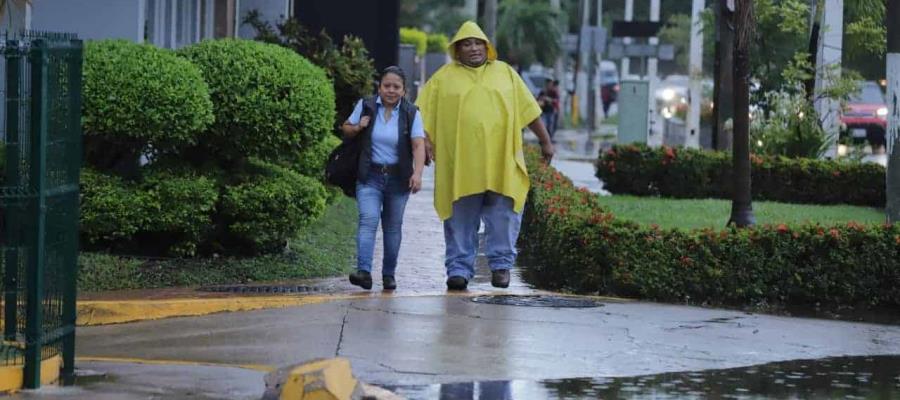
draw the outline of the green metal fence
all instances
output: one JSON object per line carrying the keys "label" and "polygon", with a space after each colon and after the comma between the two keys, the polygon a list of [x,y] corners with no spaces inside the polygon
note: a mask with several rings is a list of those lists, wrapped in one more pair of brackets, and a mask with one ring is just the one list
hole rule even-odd
{"label": "green metal fence", "polygon": [[63,375],[73,375],[74,364],[79,205],[79,174],[81,163],[81,104],[82,42],[67,34],[25,33],[4,42],[2,67],[5,71],[3,122],[2,168],[0,192],[0,246],[3,280],[3,342],[0,346],[0,364],[25,366],[25,388],[40,387],[41,361],[59,355],[63,358]]}

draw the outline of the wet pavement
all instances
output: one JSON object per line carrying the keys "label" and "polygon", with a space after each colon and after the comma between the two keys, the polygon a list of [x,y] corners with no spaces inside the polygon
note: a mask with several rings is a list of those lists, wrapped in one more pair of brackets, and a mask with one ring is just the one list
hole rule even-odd
{"label": "wet pavement", "polygon": [[520,400],[557,398],[576,399],[614,398],[621,399],[818,399],[900,399],[900,357],[894,356],[877,357],[848,357],[773,363],[743,368],[673,373],[622,378],[594,378],[528,381],[487,381],[418,386],[386,386],[389,390],[411,399],[499,399]]}

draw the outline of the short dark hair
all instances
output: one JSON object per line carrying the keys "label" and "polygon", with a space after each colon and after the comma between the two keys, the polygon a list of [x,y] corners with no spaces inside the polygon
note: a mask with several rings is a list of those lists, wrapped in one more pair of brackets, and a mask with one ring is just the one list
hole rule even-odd
{"label": "short dark hair", "polygon": [[387,67],[380,73],[378,81],[380,86],[380,83],[387,74],[394,74],[401,78],[403,84],[404,90],[406,86],[406,75],[403,69],[398,66],[392,66]]}

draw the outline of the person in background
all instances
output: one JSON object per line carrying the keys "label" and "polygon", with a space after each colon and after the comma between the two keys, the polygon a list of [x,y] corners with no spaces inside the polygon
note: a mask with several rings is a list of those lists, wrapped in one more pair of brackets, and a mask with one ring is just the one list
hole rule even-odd
{"label": "person in background", "polygon": [[382,266],[382,281],[384,290],[394,290],[396,286],[395,272],[402,238],[402,223],[406,204],[410,194],[420,191],[425,160],[425,136],[422,119],[415,105],[404,99],[406,84],[405,73],[399,67],[390,66],[381,73],[378,86],[378,95],[358,101],[351,115],[341,126],[345,138],[359,137],[362,142],[362,150],[359,162],[356,195],[359,211],[359,219],[357,237],[357,270],[349,276],[350,283],[367,290],[372,288],[373,281],[371,275],[376,234],[380,219],[382,225],[384,250]]}
{"label": "person in background", "polygon": [[541,119],[549,134],[551,139],[554,137],[559,104],[559,95],[558,88],[556,85],[557,80],[547,79],[544,87],[539,93],[537,97],[537,101],[541,109]]}

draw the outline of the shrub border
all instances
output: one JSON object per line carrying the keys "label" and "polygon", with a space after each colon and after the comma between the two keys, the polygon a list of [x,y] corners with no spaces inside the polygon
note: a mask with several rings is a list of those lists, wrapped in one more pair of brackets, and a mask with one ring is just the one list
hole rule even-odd
{"label": "shrub border", "polygon": [[528,149],[526,156],[532,184],[519,243],[527,279],[542,288],[573,291],[578,293],[626,296],[662,301],[741,306],[817,304],[835,306],[900,306],[900,225],[863,225],[852,222],[845,225],[828,226],[814,225],[788,226],[784,224],[759,226],[745,229],[664,230],[654,226],[646,227],[617,218],[602,206],[597,195],[574,187],[571,181],[553,168],[540,163],[536,149]]}

